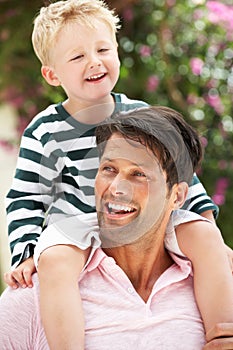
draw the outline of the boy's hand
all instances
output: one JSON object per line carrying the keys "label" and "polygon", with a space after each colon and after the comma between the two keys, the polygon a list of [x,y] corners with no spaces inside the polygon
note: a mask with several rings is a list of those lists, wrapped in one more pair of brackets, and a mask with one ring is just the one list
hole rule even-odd
{"label": "boy's hand", "polygon": [[207,344],[204,346],[203,350],[232,350],[233,348],[233,323],[220,323],[218,324],[217,324],[208,332],[206,336],[207,340]]}
{"label": "boy's hand", "polygon": [[6,284],[7,284],[14,289],[16,289],[20,286],[24,288],[29,287],[31,288],[33,286],[32,279],[32,274],[36,272],[35,263],[34,265],[33,257],[29,257],[20,264],[15,270],[8,272],[4,274],[4,280]]}

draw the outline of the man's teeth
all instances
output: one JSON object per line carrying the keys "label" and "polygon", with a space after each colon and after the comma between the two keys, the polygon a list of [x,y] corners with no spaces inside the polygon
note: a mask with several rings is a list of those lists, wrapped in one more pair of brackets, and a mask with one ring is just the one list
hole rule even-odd
{"label": "man's teeth", "polygon": [[110,210],[120,211],[131,212],[135,210],[131,207],[130,207],[123,205],[111,203],[109,203],[108,206]]}
{"label": "man's teeth", "polygon": [[94,75],[90,77],[87,78],[87,80],[96,80],[101,78],[105,75],[103,73],[102,74]]}

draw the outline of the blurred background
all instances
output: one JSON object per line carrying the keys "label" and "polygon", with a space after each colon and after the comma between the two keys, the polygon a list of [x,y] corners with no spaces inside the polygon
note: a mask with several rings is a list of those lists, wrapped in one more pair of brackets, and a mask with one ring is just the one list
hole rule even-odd
{"label": "blurred background", "polygon": [[[151,104],[165,105],[176,109],[183,113],[187,121],[199,131],[205,151],[205,158],[198,175],[210,195],[219,207],[220,211],[217,221],[227,244],[233,248],[233,186],[233,32],[233,0],[217,1],[190,0],[112,0],[106,2],[118,13],[122,21],[122,28],[118,34],[121,63],[121,75],[115,91],[125,93],[132,98],[142,99]],[[50,104],[63,100],[65,96],[61,90],[47,85],[40,76],[40,64],[33,52],[31,42],[32,22],[40,7],[49,2],[34,0],[30,2],[26,0],[0,0],[0,159],[1,163],[0,182],[0,275],[10,267],[10,255],[8,246],[4,202],[5,196],[10,186],[15,166],[21,134],[28,123],[36,114]],[[4,286],[1,279],[1,290]]]}

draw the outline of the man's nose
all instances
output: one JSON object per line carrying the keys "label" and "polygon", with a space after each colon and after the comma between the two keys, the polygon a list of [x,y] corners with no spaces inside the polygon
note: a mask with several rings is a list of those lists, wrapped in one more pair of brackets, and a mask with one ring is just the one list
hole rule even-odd
{"label": "man's nose", "polygon": [[126,179],[118,175],[118,176],[115,177],[113,181],[109,187],[109,189],[114,196],[121,195],[126,195],[131,197],[132,193],[132,187],[129,181]]}

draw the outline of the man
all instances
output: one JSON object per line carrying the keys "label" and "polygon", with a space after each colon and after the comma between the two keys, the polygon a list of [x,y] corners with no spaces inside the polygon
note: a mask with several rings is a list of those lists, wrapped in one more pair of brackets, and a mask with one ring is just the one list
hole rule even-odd
{"label": "man", "polygon": [[[85,317],[85,349],[117,350],[146,349],[178,349],[187,350],[216,349],[216,342],[220,349],[233,349],[233,324],[219,325],[214,328],[209,338],[217,338],[205,345],[205,339],[203,325],[194,297],[190,262],[173,254],[169,255],[164,246],[165,231],[169,223],[172,238],[174,234],[173,223],[169,221],[172,211],[180,207],[185,199],[189,180],[192,178],[193,168],[198,164],[201,155],[200,146],[197,136],[187,124],[176,116],[171,110],[158,107],[143,109],[118,116],[97,128],[97,140],[101,156],[100,166],[96,180],[96,203],[102,244],[102,248],[93,249],[90,259],[80,277],[79,282]],[[41,323],[39,312],[38,281],[35,275],[33,289],[6,290],[0,301],[0,342],[2,350],[49,350]],[[156,128],[150,128],[150,123],[156,120]],[[130,116],[132,121],[129,126]]]}

